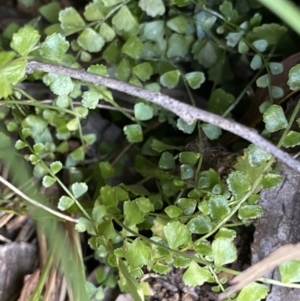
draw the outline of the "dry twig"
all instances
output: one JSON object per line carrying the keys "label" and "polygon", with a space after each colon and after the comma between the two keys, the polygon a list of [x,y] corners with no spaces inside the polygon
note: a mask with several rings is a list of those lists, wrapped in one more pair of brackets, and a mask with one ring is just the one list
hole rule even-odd
{"label": "dry twig", "polygon": [[114,90],[123,92],[127,94],[145,99],[162,107],[178,116],[189,124],[193,123],[197,119],[217,126],[225,130],[235,134],[245,139],[271,154],[294,170],[300,173],[300,163],[294,159],[289,155],[272,144],[260,136],[255,130],[217,115],[181,102],[166,95],[156,92],[146,90],[139,87],[110,78],[104,77],[81,70],[35,61],[28,61],[26,72],[30,74],[36,70],[45,72],[58,74],[98,85],[103,85]]}
{"label": "dry twig", "polygon": [[232,279],[230,283],[232,285],[229,290],[219,295],[219,300],[224,300],[232,294],[237,292],[250,283],[257,280],[268,272],[272,270],[277,266],[287,261],[296,259],[300,259],[300,244],[288,244],[278,249],[272,253],[267,257],[261,261],[257,263],[241,273],[237,276]]}

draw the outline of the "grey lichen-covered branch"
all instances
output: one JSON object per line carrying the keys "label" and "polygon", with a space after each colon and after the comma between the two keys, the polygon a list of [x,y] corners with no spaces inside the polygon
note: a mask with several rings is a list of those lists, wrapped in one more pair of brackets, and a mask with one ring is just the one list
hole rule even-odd
{"label": "grey lichen-covered branch", "polygon": [[291,168],[300,173],[300,163],[289,155],[272,144],[263,138],[254,130],[231,120],[229,120],[220,116],[192,106],[181,102],[175,99],[157,92],[149,91],[139,87],[107,77],[103,77],[83,70],[70,68],[59,65],[50,64],[37,61],[29,61],[27,65],[26,72],[31,73],[36,70],[45,72],[58,74],[91,83],[97,85],[103,85],[114,90],[123,92],[127,94],[145,99],[162,107],[178,116],[189,124],[193,123],[196,120],[200,120],[212,124],[237,135],[252,143],[271,154],[279,160],[287,165]]}

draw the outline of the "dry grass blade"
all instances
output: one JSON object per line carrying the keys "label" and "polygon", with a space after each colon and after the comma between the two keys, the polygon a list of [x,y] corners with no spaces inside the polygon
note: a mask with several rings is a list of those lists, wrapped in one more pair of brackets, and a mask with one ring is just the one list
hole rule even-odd
{"label": "dry grass blade", "polygon": [[39,208],[41,208],[46,211],[52,214],[65,220],[72,221],[70,222],[77,223],[77,219],[72,218],[66,215],[47,207],[39,202],[30,198],[21,191],[16,187],[6,180],[1,176],[0,177],[0,182],[1,182],[13,191],[18,195],[30,203]]}
{"label": "dry grass blade", "polygon": [[272,253],[267,257],[261,261],[252,266],[231,280],[230,284],[232,285],[229,290],[219,295],[219,300],[224,300],[232,294],[237,292],[250,283],[258,279],[262,276],[268,272],[272,270],[277,266],[287,261],[296,259],[300,259],[300,243],[296,244],[292,244],[286,245],[278,249]]}
{"label": "dry grass blade", "polygon": [[33,274],[25,276],[24,285],[20,296],[18,300],[19,301],[25,301],[29,300],[29,297],[31,293],[32,293],[36,286],[37,285],[40,273],[40,271],[38,268]]}

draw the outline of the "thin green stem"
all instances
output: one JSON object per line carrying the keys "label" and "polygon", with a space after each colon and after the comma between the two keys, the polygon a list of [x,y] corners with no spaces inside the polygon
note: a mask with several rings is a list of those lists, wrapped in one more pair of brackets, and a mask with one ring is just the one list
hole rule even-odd
{"label": "thin green stem", "polygon": [[[77,206],[86,217],[90,220],[91,220],[91,217],[81,205],[80,203],[70,191],[63,183],[51,170],[45,162],[39,157],[40,158],[40,162],[43,166],[53,178],[55,178],[56,181],[67,194],[75,203]],[[28,147],[32,153],[37,156],[39,155],[35,153],[32,147],[28,144]]]}
{"label": "thin green stem", "polygon": [[215,281],[223,292],[224,290],[224,288],[218,277],[213,268],[209,266],[208,268],[213,276],[215,280]]}
{"label": "thin green stem", "polygon": [[255,75],[247,84],[243,89],[236,99],[227,109],[222,115],[224,117],[226,117],[236,106],[241,100],[246,93],[247,91],[253,84],[260,75],[264,69],[265,68],[260,68],[260,69]]}
{"label": "thin green stem", "polygon": [[58,111],[70,114],[76,117],[78,117],[83,118],[79,114],[67,109],[57,107],[52,105],[42,104],[43,103],[32,101],[34,102],[29,101],[11,100],[2,100],[0,106],[11,105],[22,105],[38,107],[42,109],[49,109]]}
{"label": "thin green stem", "polygon": [[[85,147],[85,143],[86,144],[83,137],[82,129],[80,119],[78,116],[75,117],[77,122],[78,127],[78,131],[80,140],[83,147]],[[74,105],[72,101],[70,104],[72,111],[74,111]]]}

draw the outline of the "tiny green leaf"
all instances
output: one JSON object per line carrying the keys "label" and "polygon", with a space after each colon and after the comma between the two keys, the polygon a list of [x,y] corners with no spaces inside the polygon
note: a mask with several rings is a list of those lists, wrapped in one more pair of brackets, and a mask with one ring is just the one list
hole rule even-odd
{"label": "tiny green leaf", "polygon": [[267,189],[275,187],[281,184],[283,180],[283,177],[280,175],[274,174],[270,174],[270,173],[266,175],[265,175],[261,183],[262,187],[265,189]]}
{"label": "tiny green leaf", "polygon": [[260,55],[259,54],[255,54],[255,55],[252,59],[250,65],[251,69],[256,70],[260,69],[262,66],[262,60]]}
{"label": "tiny green leaf", "polygon": [[220,227],[220,229],[215,236],[215,238],[226,238],[232,240],[236,237],[237,234],[235,230],[230,229],[222,227],[221,229]]}
{"label": "tiny green leaf", "polygon": [[19,140],[15,143],[15,148],[18,150],[20,150],[28,146],[27,143],[23,142],[25,141]]}
{"label": "tiny green leaf", "polygon": [[85,28],[81,33],[78,38],[77,41],[80,46],[85,50],[92,53],[101,51],[105,43],[105,41],[97,32],[90,28]]}
{"label": "tiny green leaf", "polygon": [[159,161],[158,166],[163,169],[171,169],[175,167],[175,161],[173,156],[170,152],[166,151],[162,153],[160,158]]}
{"label": "tiny green leaf", "polygon": [[130,226],[131,225],[136,225],[142,223],[144,220],[144,213],[141,211],[140,210],[136,202],[130,201],[125,201],[124,204],[124,213],[125,217],[126,225]]}
{"label": "tiny green leaf", "polygon": [[[0,92],[1,93],[5,94],[11,91],[11,86],[8,84],[16,84],[22,80],[25,76],[26,66],[27,64],[25,59],[23,58],[19,58],[12,61],[5,65],[5,67],[0,69],[0,78],[3,84],[4,84],[4,88],[6,91],[6,93]],[[0,90],[1,91],[2,89],[2,85]]]}
{"label": "tiny green leaf", "polygon": [[163,20],[157,20],[149,22],[142,24],[144,25],[141,29],[141,33],[143,37],[147,40],[149,40],[155,42],[163,39],[165,31],[165,27],[164,22]]}
{"label": "tiny green leaf", "polygon": [[[1,85],[0,94],[0,99],[2,98],[6,98],[13,93],[12,85],[9,82],[6,78],[1,76],[0,78],[0,87]],[[1,71],[0,74],[1,75]]]}
{"label": "tiny green leaf", "polygon": [[99,33],[102,38],[103,36],[103,38],[106,42],[110,42],[115,38],[116,34],[116,33],[107,23],[103,22],[100,27]]}
{"label": "tiny green leaf", "polygon": [[281,279],[283,283],[292,283],[299,282],[300,280],[300,261],[298,260],[293,260],[284,263],[279,266],[280,276],[281,274]]}
{"label": "tiny green leaf", "polygon": [[265,285],[264,285],[254,282],[247,285],[242,289],[237,298],[237,301],[259,301],[266,298],[265,297],[268,295],[269,288]]}
{"label": "tiny green leaf", "polygon": [[219,7],[220,12],[230,21],[235,22],[238,17],[237,11],[234,9],[232,3],[228,1],[223,1],[221,5]]}
{"label": "tiny green leaf", "polygon": [[39,49],[39,54],[44,58],[50,61],[56,62],[59,63],[63,60],[64,56],[67,51],[69,47],[69,43],[62,35],[58,33],[55,33],[47,37],[45,41],[44,41]]}
{"label": "tiny green leaf", "polygon": [[266,40],[262,39],[258,40],[257,40],[252,43],[253,45],[258,51],[263,52],[267,49],[268,45],[268,42]]}
{"label": "tiny green leaf", "polygon": [[33,154],[29,156],[29,161],[34,165],[38,163],[39,161],[40,163],[40,158],[36,155]]}
{"label": "tiny green leaf", "polygon": [[186,285],[191,286],[201,286],[204,282],[209,281],[213,279],[213,277],[209,270],[207,268],[203,268],[199,266],[197,262],[192,261],[189,267],[185,272],[182,277],[182,279]]}
{"label": "tiny green leaf", "polygon": [[287,83],[291,90],[295,90],[300,89],[300,64],[298,64],[296,65],[290,69],[289,74],[289,78]]}
{"label": "tiny green leaf", "polygon": [[191,233],[202,234],[208,233],[212,228],[212,224],[210,218],[207,216],[201,215],[193,218],[188,222],[187,226],[189,230]]}
{"label": "tiny green leaf", "polygon": [[270,132],[275,132],[279,130],[284,129],[288,126],[288,123],[283,110],[281,106],[277,105],[272,105],[267,109],[263,115],[263,121],[265,122],[267,131]]}
{"label": "tiny green leaf", "polygon": [[177,249],[180,246],[189,244],[191,240],[191,234],[186,226],[177,221],[173,222],[169,222],[165,227],[164,225],[164,231],[169,247],[173,249]]}
{"label": "tiny green leaf", "polygon": [[62,196],[59,200],[58,205],[58,209],[62,210],[62,211],[66,210],[71,207],[74,203],[74,200],[71,198],[67,196]]}
{"label": "tiny green leaf", "polygon": [[219,87],[218,89],[216,89],[212,92],[208,101],[207,109],[212,112],[217,114],[220,115],[224,114],[225,112],[235,100],[235,98],[232,94],[228,93]]}
{"label": "tiny green leaf", "polygon": [[151,148],[156,151],[158,152],[162,152],[166,150],[179,150],[183,149],[177,146],[167,144],[154,138],[148,140],[151,144]]}
{"label": "tiny green leaf", "polygon": [[145,81],[149,80],[153,72],[153,69],[150,63],[146,62],[139,64],[132,68],[133,75],[134,73],[141,81]]}
{"label": "tiny green leaf", "polygon": [[165,6],[163,1],[161,0],[154,0],[150,1],[146,0],[139,0],[139,6],[142,10],[146,12],[147,15],[152,17],[152,18],[163,15],[165,12]]}
{"label": "tiny green leaf", "polygon": [[244,34],[245,33],[241,31],[239,32],[232,32],[228,33],[228,35],[226,37],[227,42],[225,43],[229,46],[234,47],[237,45]]}
{"label": "tiny green leaf", "polygon": [[98,226],[103,220],[103,218],[107,212],[107,207],[104,205],[95,205],[93,208],[92,213],[92,217],[93,219],[96,223]]}
{"label": "tiny green leaf", "polygon": [[260,26],[255,26],[251,31],[247,33],[246,37],[248,41],[253,42],[257,40],[266,40],[269,46],[270,45],[277,45],[282,37],[287,31],[287,28],[278,24],[274,23],[270,23],[272,24],[264,24]]}
{"label": "tiny green leaf", "polygon": [[148,263],[151,258],[151,250],[140,238],[136,238],[133,242],[128,248],[127,252],[126,253],[126,258],[129,265],[133,268],[138,268],[148,264]]}
{"label": "tiny green leaf", "polygon": [[182,164],[180,167],[180,169],[181,179],[185,180],[187,179],[191,179],[194,175],[194,171],[192,167],[186,164]]}
{"label": "tiny green leaf", "polygon": [[198,202],[194,199],[186,198],[180,198],[177,203],[178,207],[182,209],[184,214],[187,215],[192,215],[194,213],[197,203]]}
{"label": "tiny green leaf", "polygon": [[231,239],[225,238],[216,238],[212,243],[212,252],[214,257],[214,261],[217,267],[218,266],[222,266],[224,265],[235,261],[237,257],[237,252],[235,247]]}
{"label": "tiny green leaf", "polygon": [[127,5],[123,5],[114,16],[112,19],[112,23],[119,31],[132,32],[138,27],[138,24],[135,18],[132,14]]}
{"label": "tiny green leaf", "polygon": [[53,185],[56,181],[56,179],[50,176],[47,175],[43,177],[43,181],[42,182],[43,186],[48,188],[49,187]]}
{"label": "tiny green leaf", "polygon": [[201,127],[202,129],[205,134],[210,140],[214,140],[219,138],[220,137],[222,133],[221,129],[217,126],[211,124],[203,123],[202,122]]}
{"label": "tiny green leaf", "polygon": [[246,54],[249,50],[249,46],[242,40],[240,40],[238,46],[238,52],[242,54]]}
{"label": "tiny green leaf", "polygon": [[13,34],[13,36],[11,44],[11,48],[15,50],[17,52],[22,56],[24,56],[28,54],[38,42],[40,38],[39,32],[32,27],[26,26],[20,29],[17,33]]}
{"label": "tiny green leaf", "polygon": [[84,16],[86,20],[91,21],[99,21],[104,19],[105,15],[105,8],[102,2],[100,1],[96,1],[98,2],[91,2],[85,6]]}
{"label": "tiny green leaf", "polygon": [[91,222],[86,218],[82,217],[81,216],[78,220],[78,221],[75,227],[76,230],[81,233],[93,228],[93,226]]}
{"label": "tiny green leaf", "polygon": [[179,118],[178,117],[177,124],[177,128],[185,133],[190,134],[194,131],[196,125],[196,121],[191,124],[187,124],[183,119]]}
{"label": "tiny green leaf", "polygon": [[255,145],[252,144],[246,149],[246,153],[249,160],[250,165],[253,167],[257,167],[262,163],[268,161],[273,157],[268,153]]}
{"label": "tiny green leaf", "polygon": [[184,256],[176,256],[175,261],[174,259],[173,265],[177,268],[186,268],[190,265],[191,261],[191,259],[183,257]]}
{"label": "tiny green leaf", "polygon": [[94,65],[90,65],[87,70],[87,71],[104,77],[108,76],[107,67],[102,64],[98,64]]}
{"label": "tiny green leaf", "polygon": [[106,205],[108,207],[113,207],[117,205],[118,201],[116,192],[111,186],[107,185],[102,187],[101,186],[100,192],[102,204]]}
{"label": "tiny green leaf", "polygon": [[114,176],[115,172],[114,168],[113,168],[109,162],[105,161],[104,163],[104,161],[99,163],[99,167],[101,172],[101,176],[102,175],[104,179],[110,178]]}
{"label": "tiny green leaf", "polygon": [[49,86],[52,92],[59,96],[66,95],[73,91],[74,85],[70,77],[60,75],[53,73],[49,73],[45,75],[44,74],[43,81],[44,83]]}
{"label": "tiny green leaf", "polygon": [[202,11],[196,15],[197,24],[198,26],[198,22],[202,29],[205,30],[205,31],[210,29],[215,23],[217,19],[217,17],[208,12]]}
{"label": "tiny green leaf", "polygon": [[85,184],[87,183],[81,183],[75,182],[77,183],[72,184],[71,189],[75,198],[79,198],[81,196],[86,192],[87,192],[88,188],[89,187]]}
{"label": "tiny green leaf", "polygon": [[146,120],[150,120],[153,116],[154,111],[152,107],[150,105],[140,102],[141,103],[136,103],[134,107],[134,114],[136,119],[144,121]]}
{"label": "tiny green leaf", "polygon": [[284,96],[284,91],[281,87],[277,86],[271,86],[271,93],[273,97],[273,98],[277,99],[275,98],[280,98]]}
{"label": "tiny green leaf", "polygon": [[76,33],[84,28],[85,24],[84,20],[82,18],[78,12],[73,7],[69,7],[59,12],[59,21],[61,22],[61,26],[64,31],[68,34]]}
{"label": "tiny green leaf", "polygon": [[80,60],[83,62],[90,62],[92,58],[92,55],[86,51],[82,50],[80,53]]}
{"label": "tiny green leaf", "polygon": [[229,190],[235,195],[241,195],[244,193],[249,191],[251,187],[251,186],[244,172],[240,171],[237,171],[230,173],[227,180]]}
{"label": "tiny green leaf", "polygon": [[230,211],[227,200],[224,196],[211,196],[208,203],[209,208],[211,213],[211,217],[214,219],[216,219],[224,217],[228,215]]}
{"label": "tiny green leaf", "polygon": [[129,61],[125,58],[121,60],[121,61],[117,66],[115,73],[116,74],[116,78],[122,81],[127,81],[131,73],[131,67]]}
{"label": "tiny green leaf", "polygon": [[30,114],[31,115],[27,115],[27,116],[22,122],[22,127],[31,129],[30,130],[30,134],[35,137],[41,136],[47,129],[47,124],[44,119],[36,115]]}
{"label": "tiny green leaf", "polygon": [[285,138],[283,142],[283,146],[288,147],[293,147],[299,145],[300,145],[300,133],[290,130],[292,131],[289,131]]}
{"label": "tiny green leaf", "polygon": [[71,132],[71,131],[75,131],[78,130],[79,126],[78,118],[74,118],[70,120],[69,120],[66,125],[67,129]]}
{"label": "tiny green leaf", "polygon": [[187,30],[189,24],[187,18],[183,15],[179,15],[167,21],[167,24],[166,22],[167,27],[176,32],[180,34],[185,34]]}
{"label": "tiny green leaf", "polygon": [[3,66],[12,61],[16,55],[17,54],[13,51],[1,51],[0,54],[0,66]]}
{"label": "tiny green leaf", "polygon": [[256,205],[243,205],[239,210],[238,212],[238,216],[241,220],[246,219],[255,219],[261,217],[263,211],[261,207],[262,206]]}
{"label": "tiny green leaf", "polygon": [[36,155],[40,155],[44,149],[45,147],[45,145],[41,143],[36,143],[35,145],[34,143],[33,149]]}
{"label": "tiny green leaf", "polygon": [[196,152],[190,152],[184,151],[179,154],[179,159],[180,163],[185,164],[187,164],[191,166],[194,166],[200,157],[200,154]]}
{"label": "tiny green leaf", "polygon": [[175,59],[179,57],[185,58],[190,53],[190,49],[191,45],[195,38],[191,35],[182,35],[177,33],[173,33],[168,40],[168,42],[167,57],[171,59]]}
{"label": "tiny green leaf", "polygon": [[192,89],[196,89],[200,88],[200,87],[205,81],[205,76],[203,72],[195,71],[196,72],[191,72],[184,75],[184,77],[188,83],[189,85]]}
{"label": "tiny green leaf", "polygon": [[164,209],[164,210],[169,217],[172,218],[176,218],[181,215],[182,215],[182,211],[179,207],[172,205],[169,206]]}
{"label": "tiny green leaf", "polygon": [[265,101],[259,106],[259,112],[263,114],[272,104],[269,100]]}
{"label": "tiny green leaf", "polygon": [[164,86],[170,89],[171,89],[175,88],[178,84],[180,76],[180,72],[177,70],[173,70],[165,73],[160,77],[160,83]]}
{"label": "tiny green leaf", "polygon": [[269,65],[270,70],[273,75],[277,75],[283,72],[284,68],[282,63],[272,62],[270,62]]}
{"label": "tiny green leaf", "polygon": [[99,92],[94,89],[90,89],[89,91],[85,91],[82,96],[82,103],[84,107],[89,109],[93,109],[97,108],[100,98],[102,98],[102,97]]}
{"label": "tiny green leaf", "polygon": [[68,108],[70,105],[70,101],[71,101],[70,97],[66,95],[61,95],[63,96],[58,96],[55,101],[55,105],[60,108]]}
{"label": "tiny green leaf", "polygon": [[60,5],[57,1],[53,1],[53,2],[47,4],[40,7],[39,9],[39,13],[49,22],[53,24],[58,22],[59,13],[61,9],[60,6]]}
{"label": "tiny green leaf", "polygon": [[256,80],[256,83],[257,87],[264,88],[266,88],[268,86],[269,82],[269,76],[266,74],[261,76]]}
{"label": "tiny green leaf", "polygon": [[135,200],[136,204],[137,202],[138,208],[139,208],[141,212],[145,213],[152,212],[154,211],[154,207],[153,205],[148,198],[144,197],[140,197],[136,199]]}
{"label": "tiny green leaf", "polygon": [[143,135],[141,126],[138,124],[133,124],[125,126],[123,130],[125,134],[128,141],[132,143],[141,142],[143,139]]}
{"label": "tiny green leaf", "polygon": [[153,267],[153,271],[156,273],[164,275],[167,274],[171,271],[172,267],[169,265],[163,264],[159,262],[156,262]]}

